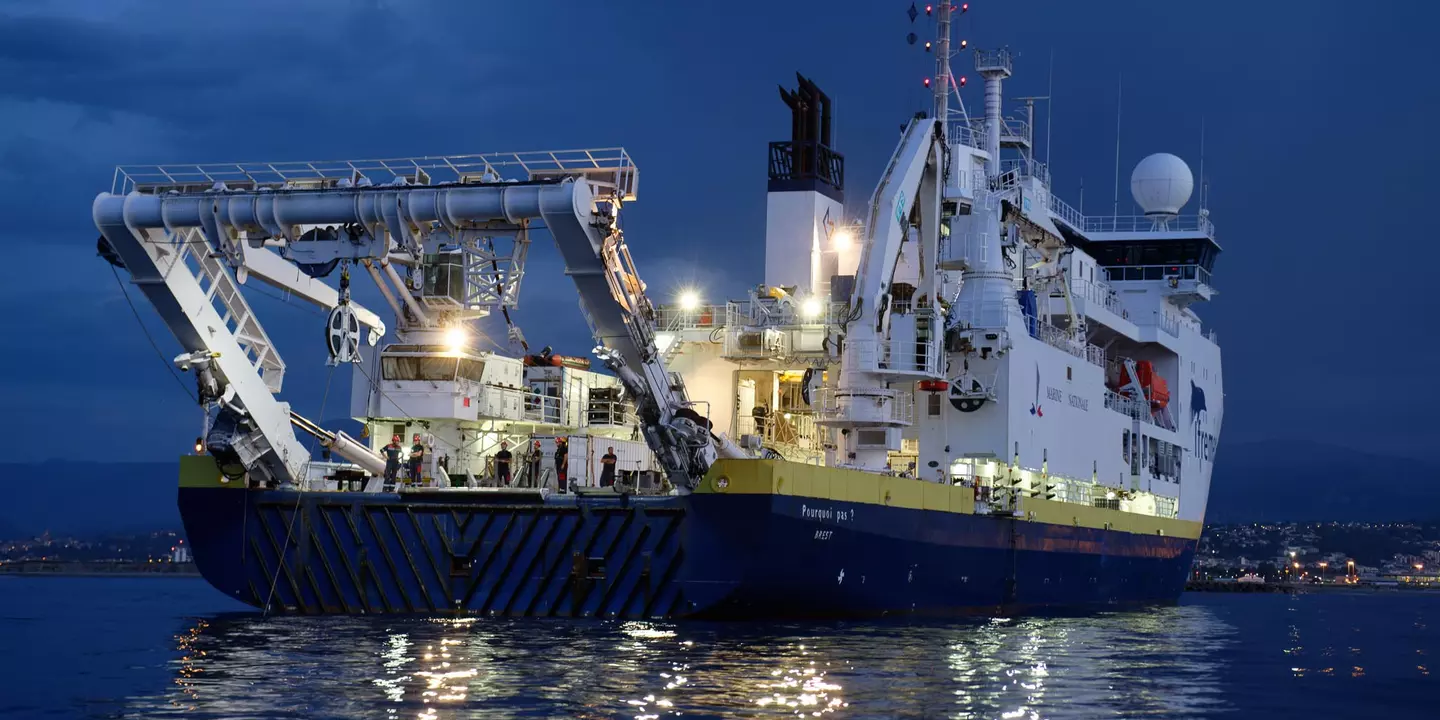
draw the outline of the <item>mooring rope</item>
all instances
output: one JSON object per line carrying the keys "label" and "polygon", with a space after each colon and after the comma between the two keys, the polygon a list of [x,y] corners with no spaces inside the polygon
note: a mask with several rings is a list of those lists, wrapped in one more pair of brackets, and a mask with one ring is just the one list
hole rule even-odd
{"label": "mooring rope", "polygon": [[[267,617],[272,604],[279,576],[283,569],[284,561],[284,556],[291,539],[305,489],[305,478],[301,477],[299,481],[299,487],[284,541],[277,557],[277,564],[262,613],[262,617]],[[338,365],[332,365],[328,374],[319,414],[322,422],[335,369]],[[307,449],[308,457],[313,457],[314,445],[316,438],[312,436],[310,444]]]}

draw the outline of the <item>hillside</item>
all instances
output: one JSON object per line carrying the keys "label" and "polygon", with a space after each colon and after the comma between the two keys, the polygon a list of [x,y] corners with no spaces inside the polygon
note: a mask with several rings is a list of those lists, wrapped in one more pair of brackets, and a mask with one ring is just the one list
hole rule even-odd
{"label": "hillside", "polygon": [[176,506],[177,462],[133,463],[105,463],[53,461],[40,464],[0,464],[0,482],[7,490],[6,500],[0,507],[0,528],[8,528],[11,537],[20,534],[35,534],[47,530],[59,534],[82,534],[179,528],[181,523]]}
{"label": "hillside", "polygon": [[[0,463],[0,487],[7,488],[7,497],[0,504],[0,539],[49,531],[53,533],[79,535],[181,528],[181,523],[176,504],[179,461],[131,463],[104,463],[57,460],[38,464]],[[341,429],[358,436],[359,424],[347,418],[331,418],[320,423],[329,430]]]}

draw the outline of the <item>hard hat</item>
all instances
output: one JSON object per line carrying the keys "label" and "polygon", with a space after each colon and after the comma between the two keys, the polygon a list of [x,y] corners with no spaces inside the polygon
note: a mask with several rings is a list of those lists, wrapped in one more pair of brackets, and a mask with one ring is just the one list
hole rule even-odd
{"label": "hard hat", "polygon": [[392,442],[397,442],[401,441],[402,437],[401,435],[397,434],[392,437]]}

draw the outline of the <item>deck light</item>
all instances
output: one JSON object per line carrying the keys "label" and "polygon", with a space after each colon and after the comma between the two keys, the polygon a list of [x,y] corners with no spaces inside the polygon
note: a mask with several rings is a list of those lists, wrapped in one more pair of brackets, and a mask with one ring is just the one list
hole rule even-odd
{"label": "deck light", "polygon": [[700,305],[700,298],[698,293],[694,290],[684,290],[679,296],[679,305],[682,311],[688,312],[692,312],[698,309]]}
{"label": "deck light", "polygon": [[823,306],[820,300],[815,297],[808,297],[803,301],[801,309],[805,318],[813,319],[819,316],[823,310]]}
{"label": "deck light", "polygon": [[447,349],[452,353],[460,353],[465,348],[467,337],[465,330],[459,326],[453,326],[445,330],[444,338]]}

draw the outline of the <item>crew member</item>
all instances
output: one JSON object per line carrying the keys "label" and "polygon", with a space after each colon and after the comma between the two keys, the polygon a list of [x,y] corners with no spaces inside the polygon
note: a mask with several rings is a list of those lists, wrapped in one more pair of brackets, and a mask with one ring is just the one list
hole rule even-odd
{"label": "crew member", "polygon": [[541,466],[543,453],[540,440],[534,440],[528,457],[527,466],[527,475],[524,485],[530,487],[539,487],[541,475]]}
{"label": "crew member", "polygon": [[391,442],[381,450],[385,458],[384,487],[385,492],[393,492],[398,476],[401,464],[400,460],[402,452],[401,435],[394,435]]}
{"label": "crew member", "polygon": [[765,437],[767,421],[769,413],[768,408],[764,405],[756,405],[752,411],[756,434],[763,438]]}
{"label": "crew member", "polygon": [[602,487],[609,487],[614,485],[617,459],[613,446],[607,448],[607,452],[601,457],[602,470],[599,484]]}
{"label": "crew member", "polygon": [[502,441],[500,450],[494,456],[494,461],[496,480],[498,486],[503,487],[509,486],[511,482],[511,467],[512,455],[508,448],[508,442]]}
{"label": "crew member", "polygon": [[568,444],[566,438],[559,436],[556,440],[556,450],[554,455],[554,459],[557,477],[557,490],[562,493],[567,491],[568,452]]}
{"label": "crew member", "polygon": [[421,469],[423,463],[425,452],[425,448],[421,441],[421,437],[418,433],[413,435],[413,444],[410,451],[408,473],[410,483],[415,486],[419,486],[422,478]]}

